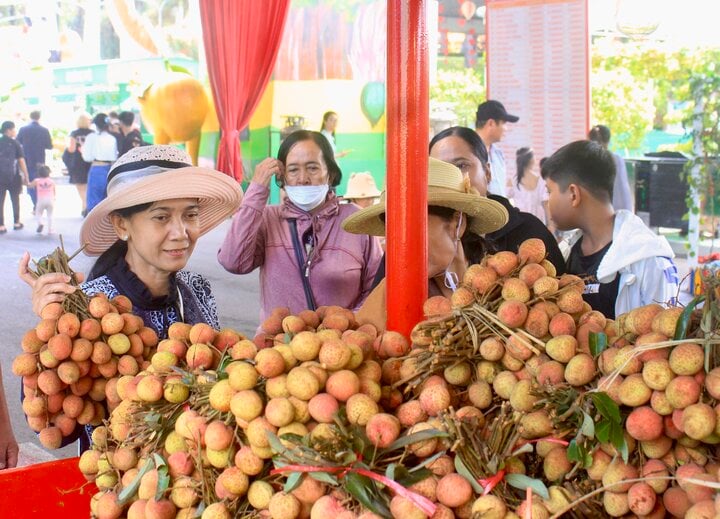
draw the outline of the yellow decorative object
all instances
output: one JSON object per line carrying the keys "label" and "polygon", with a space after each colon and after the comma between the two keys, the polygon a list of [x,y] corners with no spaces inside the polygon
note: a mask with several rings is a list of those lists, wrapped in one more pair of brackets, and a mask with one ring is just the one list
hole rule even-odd
{"label": "yellow decorative object", "polygon": [[165,144],[181,142],[185,142],[187,151],[192,158],[193,164],[197,166],[200,138],[203,124],[210,110],[210,101],[201,82],[193,77],[183,73],[173,72],[168,72],[160,79],[147,88],[142,96],[138,98],[141,108],[141,113],[144,121],[151,129],[156,144]]}

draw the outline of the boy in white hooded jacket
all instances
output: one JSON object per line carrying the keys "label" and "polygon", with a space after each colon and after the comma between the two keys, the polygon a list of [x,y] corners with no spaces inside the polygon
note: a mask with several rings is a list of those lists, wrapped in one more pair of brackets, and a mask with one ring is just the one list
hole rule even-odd
{"label": "boy in white hooded jacket", "polygon": [[546,181],[549,194],[549,211],[559,230],[579,229],[568,240],[567,272],[586,278],[584,298],[593,308],[602,312],[609,318],[613,318],[634,308],[651,303],[674,303],[678,290],[677,270],[672,260],[674,254],[666,239],[653,233],[637,216],[626,210],[614,211],[612,204],[615,164],[611,153],[598,144],[590,141],[576,141],[559,149],[542,166],[542,176]]}

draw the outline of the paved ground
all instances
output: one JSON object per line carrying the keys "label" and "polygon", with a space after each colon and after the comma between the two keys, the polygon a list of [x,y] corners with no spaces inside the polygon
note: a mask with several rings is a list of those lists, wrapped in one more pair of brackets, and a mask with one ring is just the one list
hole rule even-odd
{"label": "paved ground", "polygon": [[[30,212],[30,201],[26,194],[21,197],[22,219],[26,227],[20,231],[9,230],[7,234],[0,236],[0,304],[3,316],[3,323],[0,327],[0,361],[4,375],[3,380],[17,440],[21,444],[24,464],[47,460],[47,456],[66,457],[76,456],[76,450],[73,445],[49,454],[40,449],[36,436],[28,427],[22,413],[19,397],[20,380],[11,373],[12,358],[20,351],[19,341],[25,331],[35,326],[38,318],[31,312],[30,289],[16,277],[18,261],[24,251],[29,251],[34,259],[38,259],[59,245],[59,235],[63,237],[66,251],[73,252],[78,249],[78,234],[82,219],[80,215],[80,200],[74,187],[66,184],[66,177],[56,178],[58,185],[58,197],[55,229],[58,233],[52,236],[35,234],[36,223]],[[253,333],[258,324],[259,306],[259,293],[257,272],[244,276],[236,276],[226,273],[216,261],[216,252],[229,226],[228,221],[199,240],[189,267],[210,279],[218,302],[221,324],[249,334]],[[71,263],[75,270],[85,272],[91,267],[93,259],[80,255]],[[687,272],[686,261],[680,258],[677,262],[682,275]],[[12,222],[9,200],[5,209],[5,222]]]}

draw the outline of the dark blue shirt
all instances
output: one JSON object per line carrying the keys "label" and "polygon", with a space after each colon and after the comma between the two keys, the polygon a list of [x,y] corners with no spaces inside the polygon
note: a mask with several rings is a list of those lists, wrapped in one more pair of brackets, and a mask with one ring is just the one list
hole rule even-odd
{"label": "dark blue shirt", "polygon": [[52,142],[49,130],[42,126],[37,121],[33,121],[21,128],[18,133],[16,139],[23,147],[28,171],[32,179],[36,173],[38,164],[45,164],[45,150],[52,150]]}

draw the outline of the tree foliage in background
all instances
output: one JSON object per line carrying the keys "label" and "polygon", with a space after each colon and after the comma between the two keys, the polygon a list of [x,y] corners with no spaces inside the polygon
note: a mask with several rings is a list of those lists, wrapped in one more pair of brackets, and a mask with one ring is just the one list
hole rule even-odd
{"label": "tree foliage in background", "polygon": [[653,91],[648,81],[642,82],[633,77],[627,70],[619,68],[613,69],[602,69],[595,71],[592,77],[592,111],[591,124],[604,124],[612,130],[612,148],[617,149],[628,149],[632,150],[640,148],[645,134],[652,129],[652,123],[655,111],[653,100]]}
{"label": "tree foliage in background", "polygon": [[[707,61],[694,61],[690,76],[683,87],[683,92],[691,102],[688,103],[688,111],[684,120],[685,127],[691,134],[694,142],[699,143],[699,149],[694,148],[684,170],[689,188],[686,200],[690,213],[706,215],[712,217],[711,229],[715,230],[717,226],[715,220],[719,212],[717,191],[720,169],[720,50],[707,52]],[[698,131],[693,127],[696,121],[700,123]],[[697,174],[692,173],[697,168]],[[690,251],[693,256],[696,251]]]}
{"label": "tree foliage in background", "polygon": [[438,68],[436,81],[430,88],[430,97],[431,103],[450,103],[457,117],[457,124],[463,126],[474,127],[476,110],[479,103],[485,101],[484,62],[480,62],[473,68]]}

